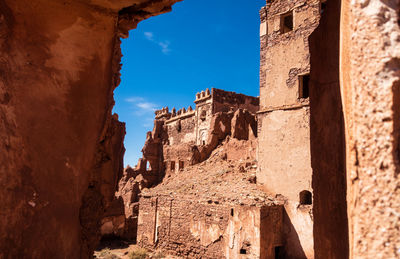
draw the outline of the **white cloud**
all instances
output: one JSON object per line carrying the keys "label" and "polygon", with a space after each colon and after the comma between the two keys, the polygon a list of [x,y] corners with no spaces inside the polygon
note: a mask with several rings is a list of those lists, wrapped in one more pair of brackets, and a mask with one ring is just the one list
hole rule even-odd
{"label": "white cloud", "polygon": [[162,41],[164,42],[160,42],[158,43],[161,48],[161,51],[165,54],[169,54],[171,50],[169,47],[170,46],[170,42],[168,41]]}
{"label": "white cloud", "polygon": [[147,40],[152,41],[154,41],[154,34],[151,32],[144,32],[144,34]]}
{"label": "white cloud", "polygon": [[136,106],[143,110],[148,111],[155,111],[157,106],[156,105],[156,104],[149,102],[140,102],[136,104]]}
{"label": "white cloud", "polygon": [[126,98],[125,101],[132,104],[133,105],[132,107],[135,115],[140,116],[150,113],[152,113],[157,109],[158,105],[154,103],[148,101],[141,97],[129,97],[131,98]]}
{"label": "white cloud", "polygon": [[137,102],[144,101],[144,98],[140,97],[132,97],[125,99],[126,102],[133,103]]}
{"label": "white cloud", "polygon": [[144,35],[146,39],[156,44],[160,47],[163,54],[167,55],[171,52],[170,45],[170,41],[166,40],[160,41],[155,39],[154,33],[152,32],[144,32]]}

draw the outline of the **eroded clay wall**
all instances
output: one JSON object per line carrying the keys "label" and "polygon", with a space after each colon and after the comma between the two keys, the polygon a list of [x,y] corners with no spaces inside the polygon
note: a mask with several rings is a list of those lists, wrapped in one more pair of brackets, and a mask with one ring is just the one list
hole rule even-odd
{"label": "eroded clay wall", "polygon": [[[300,98],[298,90],[299,83],[298,76],[309,73],[309,52],[308,37],[318,24],[320,6],[320,0],[299,0],[293,1],[277,0],[275,1],[268,1],[267,7],[261,11],[261,27],[260,31],[261,35],[261,70],[260,75],[261,79],[260,92],[260,110],[274,109],[285,107],[295,107],[307,104],[307,100]],[[282,32],[283,28],[282,21],[284,15],[289,13],[293,16],[292,21],[293,27],[291,31],[284,33]]]}
{"label": "eroded clay wall", "polygon": [[[133,28],[140,20],[166,11],[174,1],[159,1],[151,6],[149,1],[90,1],[4,0],[0,2],[0,50],[1,54],[0,73],[0,172],[0,207],[2,212],[0,216],[0,258],[90,258],[99,237],[100,221],[105,208],[111,200],[116,187],[120,164],[122,127],[112,122],[111,112],[113,104],[112,92],[119,82],[119,65],[120,57],[118,36],[126,30]],[[124,19],[119,18],[118,11],[131,5],[136,7],[123,11]],[[113,131],[116,135],[116,139],[111,135]]]}
{"label": "eroded clay wall", "polygon": [[[140,201],[140,208],[138,224],[138,240],[140,245],[151,248],[157,247],[176,255],[191,258],[230,258],[234,259],[245,258],[273,258],[274,244],[280,244],[282,220],[282,207],[276,206],[259,208],[216,203],[212,202],[202,203],[194,200],[170,197],[142,197]],[[261,220],[265,221],[262,225]]]}
{"label": "eroded clay wall", "polygon": [[173,118],[165,122],[165,127],[167,127],[169,146],[178,145],[183,143],[188,144],[195,144],[196,140],[196,128],[194,112],[191,112],[187,117],[177,118]]}
{"label": "eroded clay wall", "polygon": [[263,190],[271,194],[280,194],[285,196],[288,200],[285,206],[287,217],[285,218],[284,241],[286,255],[290,257],[309,258],[313,258],[313,229],[312,206],[302,207],[300,203],[300,193],[303,191],[312,191],[312,173],[310,157],[310,146],[309,107],[305,107],[301,109],[286,111],[276,111],[259,115],[259,120],[261,124],[261,133],[258,139],[258,159],[257,182]]}
{"label": "eroded clay wall", "polygon": [[[87,252],[86,241],[91,238],[90,229],[81,233],[81,222],[89,211],[80,211],[84,194],[88,191],[89,183],[93,181],[93,188],[88,195],[92,198],[93,206],[101,208],[102,195],[99,189],[102,176],[95,171],[101,168],[101,155],[97,156],[101,141],[104,137],[111,118],[113,78],[112,64],[115,40],[115,24],[118,16],[96,12],[84,5],[61,1],[1,1],[0,10],[2,19],[1,28],[1,96],[8,96],[1,104],[0,135],[5,144],[0,147],[1,182],[0,205],[2,210],[0,222],[0,254],[10,258],[60,258],[58,257],[78,258]],[[116,178],[117,171],[104,172],[105,177]],[[93,218],[94,225],[97,219]]]}
{"label": "eroded clay wall", "polygon": [[264,134],[259,138],[258,163],[259,172],[257,179],[261,186],[270,192],[282,194],[294,201],[299,201],[299,193],[303,190],[311,190],[311,179],[310,142],[309,119],[310,114],[309,107],[304,107],[303,109],[299,109],[288,111],[278,111],[267,113],[262,116],[261,132]]}
{"label": "eroded clay wall", "polygon": [[197,145],[203,145],[207,144],[207,141],[209,137],[209,130],[211,125],[212,115],[213,115],[212,110],[212,100],[210,96],[197,102],[196,100],[196,124],[197,122],[196,137]]}
{"label": "eroded clay wall", "polygon": [[400,258],[399,246],[400,242],[399,228],[400,200],[399,132],[400,68],[400,39],[399,16],[400,4],[398,0],[351,1],[343,0],[342,5],[341,28],[340,79],[346,132],[347,193],[350,239],[350,258]]}
{"label": "eroded clay wall", "polygon": [[[310,58],[308,37],[318,25],[320,14],[320,0],[306,0],[292,1],[277,0],[275,1],[267,1],[267,6],[261,10],[260,41],[261,45],[260,86],[260,110],[258,114],[258,159],[257,182],[266,192],[273,194],[280,194],[287,198],[287,202],[285,206],[286,214],[284,221],[284,253],[286,257],[305,258],[314,258],[313,237],[312,198],[304,204],[299,195],[304,191],[312,194],[312,175],[310,145],[310,115],[308,89],[308,81],[303,79],[310,73]],[[306,91],[301,90],[303,86]]]}
{"label": "eroded clay wall", "polygon": [[163,149],[164,163],[166,175],[176,173],[191,165],[193,154],[194,154],[193,149],[193,145],[189,144],[181,144],[177,146],[171,146],[167,145],[163,146]]}
{"label": "eroded clay wall", "polygon": [[227,112],[231,110],[246,109],[254,114],[259,110],[259,97],[247,96],[245,95],[213,88],[212,91],[212,100],[213,104],[212,111],[213,113],[222,112]]}

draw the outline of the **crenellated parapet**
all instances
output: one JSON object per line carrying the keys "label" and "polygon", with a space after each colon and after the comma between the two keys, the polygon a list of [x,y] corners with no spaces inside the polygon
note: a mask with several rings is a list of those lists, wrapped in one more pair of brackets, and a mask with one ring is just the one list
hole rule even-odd
{"label": "crenellated parapet", "polygon": [[175,108],[172,109],[170,120],[169,118],[168,122],[174,121],[178,119],[181,119],[189,117],[194,115],[195,114],[195,110],[190,106],[186,109],[187,108],[182,108],[179,110],[177,112]]}
{"label": "crenellated parapet", "polygon": [[211,98],[211,93],[209,89],[208,88],[204,91],[198,92],[196,95],[195,103],[206,100],[207,99]]}
{"label": "crenellated parapet", "polygon": [[169,119],[171,116],[171,112],[170,114],[169,109],[168,107],[164,107],[164,108],[155,111],[155,119],[160,119],[164,118]]}

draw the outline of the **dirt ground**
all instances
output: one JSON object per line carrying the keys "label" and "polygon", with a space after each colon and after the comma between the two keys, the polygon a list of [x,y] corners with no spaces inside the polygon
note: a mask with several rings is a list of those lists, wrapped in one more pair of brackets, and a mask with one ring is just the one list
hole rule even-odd
{"label": "dirt ground", "polygon": [[112,240],[102,241],[99,247],[94,253],[94,258],[99,259],[163,259],[181,259],[181,257],[173,256],[167,254],[161,251],[150,251],[142,248],[137,245],[123,240],[116,239]]}

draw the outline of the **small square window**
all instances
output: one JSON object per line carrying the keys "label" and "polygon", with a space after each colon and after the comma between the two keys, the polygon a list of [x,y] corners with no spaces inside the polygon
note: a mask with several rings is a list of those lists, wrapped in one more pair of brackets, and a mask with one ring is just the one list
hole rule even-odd
{"label": "small square window", "polygon": [[280,22],[280,29],[282,34],[289,32],[293,30],[293,11],[291,11],[287,13],[281,15]]}
{"label": "small square window", "polygon": [[309,98],[309,87],[310,75],[308,74],[304,75],[300,75],[299,78],[299,99],[304,99]]}

